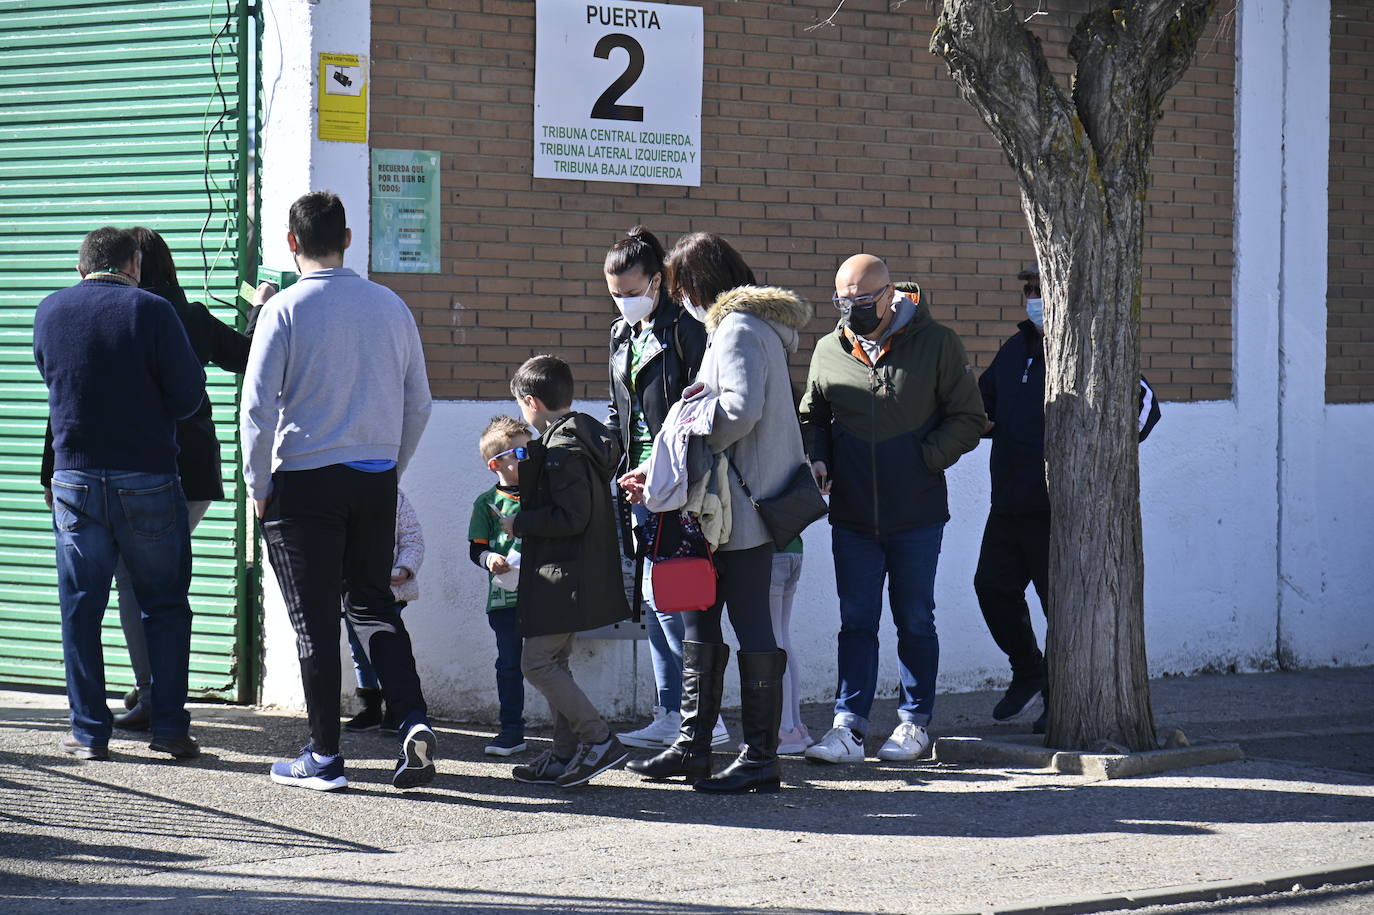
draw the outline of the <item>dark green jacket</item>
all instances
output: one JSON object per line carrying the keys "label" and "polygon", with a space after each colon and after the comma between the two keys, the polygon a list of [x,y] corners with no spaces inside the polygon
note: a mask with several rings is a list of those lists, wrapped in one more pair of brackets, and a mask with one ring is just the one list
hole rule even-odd
{"label": "dark green jacket", "polygon": [[944,470],[977,445],[985,424],[982,400],[963,346],[956,333],[935,321],[922,303],[909,324],[891,338],[874,366],[844,327],[822,337],[814,349],[807,385],[799,410],[809,459],[826,462],[831,479],[830,522],[835,525],[881,535],[949,520]]}
{"label": "dark green jacket", "polygon": [[521,634],[526,637],[588,630],[629,618],[630,612],[625,594],[609,484],[621,455],[621,448],[607,428],[585,413],[572,412],[554,422],[529,448],[529,457],[519,465],[522,505],[514,523],[514,532],[521,540],[521,560],[517,610]]}

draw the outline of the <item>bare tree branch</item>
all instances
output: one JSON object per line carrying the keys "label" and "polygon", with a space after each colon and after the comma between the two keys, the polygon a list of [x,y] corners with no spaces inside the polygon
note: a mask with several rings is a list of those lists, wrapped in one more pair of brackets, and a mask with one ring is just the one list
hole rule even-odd
{"label": "bare tree branch", "polygon": [[846,0],[840,0],[840,2],[827,18],[805,28],[804,31],[813,31],[825,27],[836,27],[835,18],[844,7]]}

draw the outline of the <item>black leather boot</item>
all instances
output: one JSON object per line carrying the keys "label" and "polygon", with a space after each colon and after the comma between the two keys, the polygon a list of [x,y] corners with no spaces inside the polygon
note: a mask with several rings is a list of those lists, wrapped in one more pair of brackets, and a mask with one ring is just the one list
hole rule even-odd
{"label": "black leather boot", "polygon": [[651,758],[627,763],[627,769],[648,779],[663,779],[684,775],[690,783],[710,776],[712,734],[719,715],[723,689],[723,679],[729,653],[728,645],[683,641],[683,660],[681,716],[681,730],[673,745]]}
{"label": "black leather boot", "polygon": [[383,721],[383,695],[381,689],[369,689],[359,688],[356,692],[357,697],[362,701],[363,707],[354,717],[344,723],[344,729],[353,732],[368,731],[378,729]]}
{"label": "black leather boot", "polygon": [[770,652],[738,652],[737,657],[741,679],[742,725],[745,747],[738,757],[717,775],[696,783],[693,787],[698,791],[714,793],[775,792],[780,789],[781,773],[777,752],[779,729],[782,711],[782,678],[786,668],[786,652],[777,650]]}

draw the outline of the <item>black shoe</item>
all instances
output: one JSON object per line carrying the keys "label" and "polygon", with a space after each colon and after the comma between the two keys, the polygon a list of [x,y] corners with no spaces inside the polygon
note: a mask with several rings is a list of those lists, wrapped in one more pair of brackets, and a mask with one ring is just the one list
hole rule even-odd
{"label": "black shoe", "polygon": [[421,722],[411,726],[402,742],[399,759],[393,774],[393,786],[400,789],[410,789],[432,782],[435,776],[435,759],[437,747],[437,738],[429,725]]}
{"label": "black shoe", "polygon": [[662,779],[685,776],[690,783],[707,778],[710,774],[712,736],[720,710],[725,668],[728,661],[729,647],[723,644],[683,641],[681,721],[679,736],[668,749],[648,759],[632,761],[626,765],[628,770],[648,779]]}
{"label": "black shoe", "polygon": [[132,710],[135,706],[139,704],[140,696],[140,692],[137,685],[129,690],[124,697],[124,705],[126,709]]}
{"label": "black shoe", "polygon": [[528,784],[555,784],[559,778],[563,775],[570,760],[566,761],[558,759],[551,749],[544,751],[528,764],[514,766],[511,771],[511,775],[515,780]]}
{"label": "black shoe", "polygon": [[192,759],[197,758],[202,754],[198,743],[194,737],[188,735],[183,737],[167,738],[154,738],[148,746],[155,751],[167,753],[177,759]]}
{"label": "black shoe", "polygon": [[568,788],[583,785],[594,777],[624,762],[629,757],[629,752],[614,735],[610,734],[606,740],[597,744],[585,744],[580,746],[575,756],[555,782],[559,787]]}
{"label": "black shoe", "polygon": [[139,731],[148,731],[152,725],[149,710],[145,704],[138,703],[126,713],[114,717],[113,721],[114,727],[122,730]]}
{"label": "black shoe", "polygon": [[402,724],[400,716],[396,715],[389,705],[387,706],[383,715],[379,728],[380,732],[385,735],[399,735]]}
{"label": "black shoe", "polygon": [[709,777],[711,773],[711,757],[709,746],[704,753],[695,751],[688,746],[676,744],[654,756],[646,759],[632,760],[626,764],[627,770],[647,779],[660,780],[683,776],[690,782],[695,782]]}
{"label": "black shoe", "polygon": [[752,792],[777,792],[781,784],[781,771],[777,753],[779,729],[782,711],[782,678],[786,669],[787,654],[779,649],[771,652],[737,652],[741,684],[741,717],[744,746],[739,756],[717,775],[694,784],[694,790],[710,793],[734,794]]}
{"label": "black shoe", "polygon": [[79,759],[105,761],[110,759],[108,746],[92,746],[81,743],[74,735],[69,733],[59,743],[60,748],[67,754]]}
{"label": "black shoe", "polygon": [[1004,695],[993,709],[992,716],[995,721],[1005,721],[1016,717],[1022,713],[1035,697],[1041,693],[1047,684],[1043,677],[1017,679],[1013,678]]}
{"label": "black shoe", "polygon": [[343,724],[344,729],[351,732],[361,732],[375,730],[381,726],[384,719],[382,693],[380,689],[366,689],[360,688],[355,692],[363,704],[363,708],[353,717]]}

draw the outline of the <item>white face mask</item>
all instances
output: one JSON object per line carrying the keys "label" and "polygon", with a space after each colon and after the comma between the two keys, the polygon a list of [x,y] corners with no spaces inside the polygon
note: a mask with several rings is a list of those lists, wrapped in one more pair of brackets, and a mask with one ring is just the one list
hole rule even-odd
{"label": "white face mask", "polygon": [[705,323],[707,314],[707,309],[695,305],[689,300],[685,298],[678,302],[684,310],[700,323]]}
{"label": "white face mask", "polygon": [[1043,319],[1044,315],[1043,298],[1028,298],[1026,301],[1026,309],[1029,320],[1033,323],[1036,328],[1043,331]]}
{"label": "white face mask", "polygon": [[651,285],[644,295],[628,297],[612,296],[613,300],[627,323],[636,326],[653,312],[657,299],[657,290]]}

